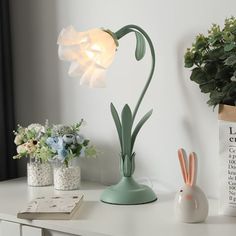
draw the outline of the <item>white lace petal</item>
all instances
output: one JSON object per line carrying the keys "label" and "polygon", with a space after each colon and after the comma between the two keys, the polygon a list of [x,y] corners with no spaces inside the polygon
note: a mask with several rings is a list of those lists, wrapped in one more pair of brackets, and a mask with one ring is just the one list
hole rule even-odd
{"label": "white lace petal", "polygon": [[62,30],[59,35],[57,42],[60,45],[68,46],[69,45],[79,44],[84,35],[84,33],[82,32],[77,32],[72,25],[68,27],[63,29]]}
{"label": "white lace petal", "polygon": [[80,80],[80,85],[85,85],[89,86],[92,72],[93,71],[89,68],[90,69],[87,69],[81,77]]}
{"label": "white lace petal", "polygon": [[81,66],[78,62],[74,61],[71,64],[68,72],[69,76],[74,77],[80,77],[85,73],[86,69],[85,67]]}
{"label": "white lace petal", "polygon": [[89,87],[94,88],[102,88],[106,87],[106,72],[104,69],[103,71],[99,70],[100,71],[95,71],[92,76],[90,80],[90,82]]}
{"label": "white lace petal", "polygon": [[80,48],[81,47],[74,45],[76,46],[63,46],[59,45],[58,51],[58,55],[61,60],[72,61],[72,60],[76,60],[79,54]]}
{"label": "white lace petal", "polygon": [[116,50],[116,45],[114,40],[111,35],[104,31],[100,29],[94,29],[84,32],[77,32],[72,25],[62,30],[58,38],[58,42],[59,46],[58,53],[60,59],[63,60],[72,61],[69,70],[69,76],[74,77],[81,77],[80,82],[81,85],[87,85],[90,87],[105,87],[105,74],[106,70],[113,60]]}

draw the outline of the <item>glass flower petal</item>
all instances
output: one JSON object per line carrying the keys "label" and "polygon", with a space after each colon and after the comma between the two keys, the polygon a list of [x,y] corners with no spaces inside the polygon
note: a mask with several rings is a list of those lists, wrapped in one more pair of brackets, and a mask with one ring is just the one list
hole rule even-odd
{"label": "glass flower petal", "polygon": [[110,34],[101,29],[92,29],[88,31],[84,32],[77,32],[72,25],[68,27],[63,29],[58,38],[58,42],[59,46],[58,53],[60,60],[66,60],[71,61],[71,65],[69,71],[69,76],[74,77],[80,77],[81,79],[80,84],[85,84],[91,87],[105,87],[105,74],[106,70],[113,61],[116,50],[116,44],[114,40]]}

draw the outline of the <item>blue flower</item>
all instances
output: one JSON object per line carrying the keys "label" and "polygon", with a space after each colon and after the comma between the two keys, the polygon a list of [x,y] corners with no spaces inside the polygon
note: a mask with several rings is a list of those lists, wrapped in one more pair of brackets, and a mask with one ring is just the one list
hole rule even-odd
{"label": "blue flower", "polygon": [[68,151],[67,150],[63,148],[64,149],[61,149],[57,150],[58,154],[57,159],[61,161],[64,161],[67,155],[68,155]]}
{"label": "blue flower", "polygon": [[55,151],[57,151],[64,148],[65,145],[63,141],[62,137],[49,137],[46,141],[47,144]]}
{"label": "blue flower", "polygon": [[58,142],[58,138],[56,137],[49,137],[49,139],[48,137],[46,141],[47,145],[52,146],[56,143]]}

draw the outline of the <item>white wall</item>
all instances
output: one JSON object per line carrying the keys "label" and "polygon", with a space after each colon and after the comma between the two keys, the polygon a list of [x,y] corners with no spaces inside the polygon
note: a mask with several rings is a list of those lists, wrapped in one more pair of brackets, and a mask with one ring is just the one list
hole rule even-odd
{"label": "white wall", "polygon": [[218,189],[218,142],[217,109],[213,112],[206,104],[208,97],[200,93],[199,88],[189,80],[190,71],[184,68],[183,57],[186,48],[190,46],[196,34],[201,32],[206,33],[212,22],[223,24],[224,18],[235,14],[236,1],[232,0],[219,1],[211,0],[180,0],[176,1],[166,0],[128,0],[113,1],[103,0],[26,0],[16,1],[12,0],[13,18],[13,33],[17,115],[17,121],[24,125],[34,122],[43,122],[48,117],[52,123],[70,123],[78,121],[82,117],[86,119],[87,123],[84,133],[93,140],[101,152],[100,156],[95,160],[87,160],[82,163],[84,177],[90,179],[107,183],[114,182],[119,178],[118,164],[119,160],[118,154],[119,150],[117,135],[109,110],[111,100],[120,111],[124,104],[129,103],[133,108],[150,69],[150,57],[149,52],[141,63],[134,60],[134,36],[130,35],[121,40],[115,61],[109,70],[107,88],[103,89],[91,89],[79,86],[79,80],[68,78],[67,72],[69,64],[59,61],[56,42],[58,34],[62,28],[71,24],[81,31],[94,27],[104,27],[115,31],[127,24],[133,23],[141,26],[148,32],[153,41],[156,51],[157,65],[154,79],[142,104],[138,118],[151,108],[155,109],[153,115],[143,129],[138,137],[135,148],[136,154],[136,170],[135,174],[136,178],[147,177],[164,183],[172,189],[182,184],[182,180],[176,153],[177,148],[184,147],[189,151],[197,151],[199,158],[199,183],[209,195],[217,195]]}

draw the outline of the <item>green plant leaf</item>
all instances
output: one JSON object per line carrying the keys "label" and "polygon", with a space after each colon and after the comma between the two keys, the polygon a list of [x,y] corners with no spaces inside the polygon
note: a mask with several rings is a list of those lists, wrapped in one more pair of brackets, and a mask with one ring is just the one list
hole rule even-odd
{"label": "green plant leaf", "polygon": [[194,53],[188,48],[184,56],[184,61],[186,69],[187,68],[191,68],[194,64]]}
{"label": "green plant leaf", "polygon": [[204,67],[205,72],[210,75],[214,75],[213,76],[216,74],[217,70],[217,63],[211,61],[211,62],[206,63]]}
{"label": "green plant leaf", "polygon": [[190,78],[191,80],[199,84],[205,83],[207,80],[207,76],[205,72],[200,68],[196,67],[198,68],[194,68],[192,71]]}
{"label": "green plant leaf", "polygon": [[221,57],[225,54],[224,49],[223,47],[219,47],[219,48],[214,49],[208,52],[208,59],[213,60],[214,60],[218,61],[220,57]]}
{"label": "green plant leaf", "polygon": [[123,109],[122,112],[121,119],[122,117],[122,139],[123,155],[127,155],[130,156],[131,152],[131,137],[132,123],[132,113],[130,107],[126,104]]}
{"label": "green plant leaf", "polygon": [[110,107],[112,116],[115,123],[119,139],[121,148],[122,150],[122,130],[121,123],[119,117],[119,116],[116,109],[112,103],[111,102]]}
{"label": "green plant leaf", "polygon": [[236,64],[236,55],[232,55],[225,60],[225,65],[227,65],[231,66]]}
{"label": "green plant leaf", "polygon": [[208,82],[203,84],[199,85],[200,88],[202,93],[208,93],[215,89],[216,85],[215,86],[215,82],[216,81],[212,80]]}
{"label": "green plant leaf", "polygon": [[208,105],[213,106],[215,107],[217,104],[222,103],[223,100],[226,94],[224,93],[226,92],[220,92],[215,90],[210,93],[210,98],[207,103]]}
{"label": "green plant leaf", "polygon": [[196,37],[196,41],[194,47],[195,45],[196,50],[200,50],[205,49],[205,48],[207,45],[207,38],[202,34],[201,34]]}
{"label": "green plant leaf", "polygon": [[140,61],[138,60],[140,60],[144,57],[146,50],[145,40],[142,34],[136,31],[135,30],[136,40],[136,45],[135,56],[136,60]]}
{"label": "green plant leaf", "polygon": [[236,47],[234,42],[230,42],[232,43],[227,44],[224,46],[224,50],[225,52],[229,52],[230,51]]}
{"label": "green plant leaf", "polygon": [[219,69],[215,76],[216,81],[217,80],[221,80],[223,82],[227,82],[231,77],[233,73],[234,72],[232,68],[224,66],[225,67],[219,68]]}
{"label": "green plant leaf", "polygon": [[149,118],[152,115],[153,109],[149,110],[151,111],[148,111],[138,123],[135,128],[132,134],[131,141],[131,150],[132,152],[133,148],[137,135],[144,124]]}

